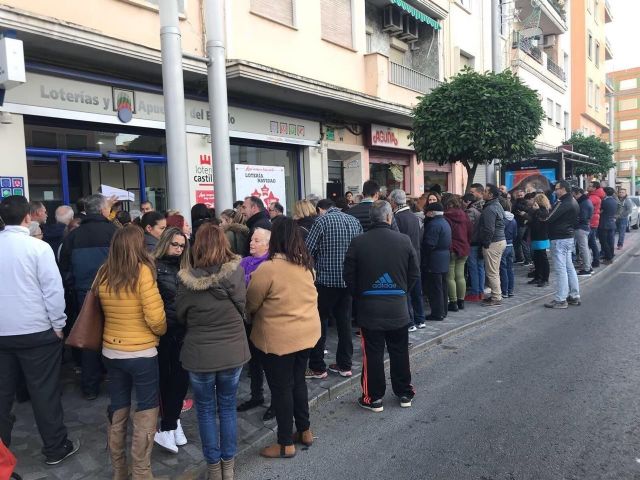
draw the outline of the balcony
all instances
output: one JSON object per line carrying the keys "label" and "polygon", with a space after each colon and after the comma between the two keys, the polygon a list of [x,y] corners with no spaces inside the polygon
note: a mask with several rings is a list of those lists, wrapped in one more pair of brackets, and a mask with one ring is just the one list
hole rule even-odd
{"label": "balcony", "polygon": [[605,23],[610,23],[613,21],[612,14],[611,6],[608,0],[605,0]]}
{"label": "balcony", "polygon": [[[539,0],[541,12],[539,26],[542,31],[545,35],[554,34],[558,35],[567,32],[568,28],[566,20],[566,12],[564,6],[557,0]],[[533,9],[531,0],[515,0],[515,8],[519,10],[519,18],[523,20],[527,18],[533,13]]]}
{"label": "balcony", "polygon": [[608,38],[605,37],[605,60],[612,60],[613,58],[611,44]]}
{"label": "balcony", "polygon": [[523,44],[522,42],[518,42],[518,48],[529,55],[531,57],[538,62],[542,64],[542,50],[535,46],[528,44]]}
{"label": "balcony", "polygon": [[563,81],[566,82],[566,75],[563,69],[551,59],[552,58],[547,57],[547,70]]}
{"label": "balcony", "polygon": [[389,83],[409,89],[424,94],[428,93],[439,86],[442,82],[436,79],[402,65],[389,61]]}

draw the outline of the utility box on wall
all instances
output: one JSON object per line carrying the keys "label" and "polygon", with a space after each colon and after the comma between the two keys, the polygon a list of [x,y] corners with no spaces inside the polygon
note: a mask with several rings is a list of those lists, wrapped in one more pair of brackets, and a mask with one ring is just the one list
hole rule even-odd
{"label": "utility box on wall", "polygon": [[24,60],[23,41],[13,38],[4,37],[0,39],[0,88],[5,89],[10,89],[26,82],[25,64]]}

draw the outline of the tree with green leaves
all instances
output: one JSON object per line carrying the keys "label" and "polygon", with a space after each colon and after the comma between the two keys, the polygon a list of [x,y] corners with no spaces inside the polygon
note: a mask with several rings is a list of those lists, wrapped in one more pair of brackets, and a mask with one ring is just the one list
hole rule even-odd
{"label": "tree with green leaves", "polygon": [[575,163],[574,173],[578,175],[584,174],[587,175],[602,175],[607,174],[609,170],[615,166],[613,159],[613,149],[608,143],[593,135],[587,136],[577,131],[564,143],[572,146],[573,151],[581,154],[588,155],[592,164]]}
{"label": "tree with green leaves", "polygon": [[509,70],[497,74],[489,72],[483,74],[467,68],[421,98],[414,110],[412,141],[419,160],[433,162],[443,165],[462,162],[468,174],[467,191],[471,185],[478,166],[499,158],[502,163],[517,161],[535,152],[534,140],[540,134],[544,112],[536,92],[523,84],[521,80]]}

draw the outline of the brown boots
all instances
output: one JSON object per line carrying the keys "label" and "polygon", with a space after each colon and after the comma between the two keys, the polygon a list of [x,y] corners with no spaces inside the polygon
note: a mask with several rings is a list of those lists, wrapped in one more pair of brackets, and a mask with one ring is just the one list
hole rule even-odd
{"label": "brown boots", "polygon": [[207,473],[206,480],[222,480],[222,471],[221,462],[219,462],[215,464],[208,464],[207,467]]}
{"label": "brown boots", "polygon": [[159,408],[155,408],[136,412],[133,418],[133,424],[134,426],[131,450],[132,464],[132,480],[153,480],[150,461],[157,424]]}
{"label": "brown boots", "polygon": [[294,433],[293,438],[294,443],[300,443],[308,447],[312,445],[314,440],[313,435],[310,429],[308,429],[302,432],[298,432]]}
{"label": "brown boots", "polygon": [[260,451],[260,455],[266,458],[291,458],[295,456],[296,452],[294,445],[281,445],[277,443],[264,448]]}
{"label": "brown boots", "polygon": [[127,407],[114,412],[107,426],[108,430],[108,436],[107,440],[113,469],[113,480],[128,480],[128,471],[126,453],[127,424],[129,418],[130,408]]}
{"label": "brown boots", "polygon": [[223,459],[221,460],[222,468],[222,480],[234,480],[234,460],[233,458],[229,460],[225,460]]}

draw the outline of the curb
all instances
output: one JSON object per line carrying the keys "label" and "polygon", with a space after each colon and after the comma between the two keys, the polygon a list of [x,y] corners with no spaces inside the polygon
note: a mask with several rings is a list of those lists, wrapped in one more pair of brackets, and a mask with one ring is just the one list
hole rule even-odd
{"label": "curb", "polygon": [[[412,345],[409,350],[410,358],[415,356],[441,344],[448,339],[471,329],[476,328],[497,319],[508,312],[512,312],[553,296],[556,292],[550,292],[533,299],[527,300],[522,303],[497,311],[479,319],[452,329],[424,342]],[[348,392],[355,386],[360,384],[361,372],[337,383],[315,397],[309,399],[309,408],[313,409],[324,403],[336,398]],[[264,426],[265,432],[250,443],[238,449],[237,457],[254,448],[257,444],[261,444],[277,433],[277,426],[273,429]],[[582,285],[588,285],[596,278],[601,279],[615,271],[607,265],[592,276],[581,281]],[[632,246],[616,255],[618,259],[615,264],[620,264],[623,259],[626,261],[632,250],[637,249],[637,242]],[[389,359],[384,360],[384,370],[388,372]]]}

